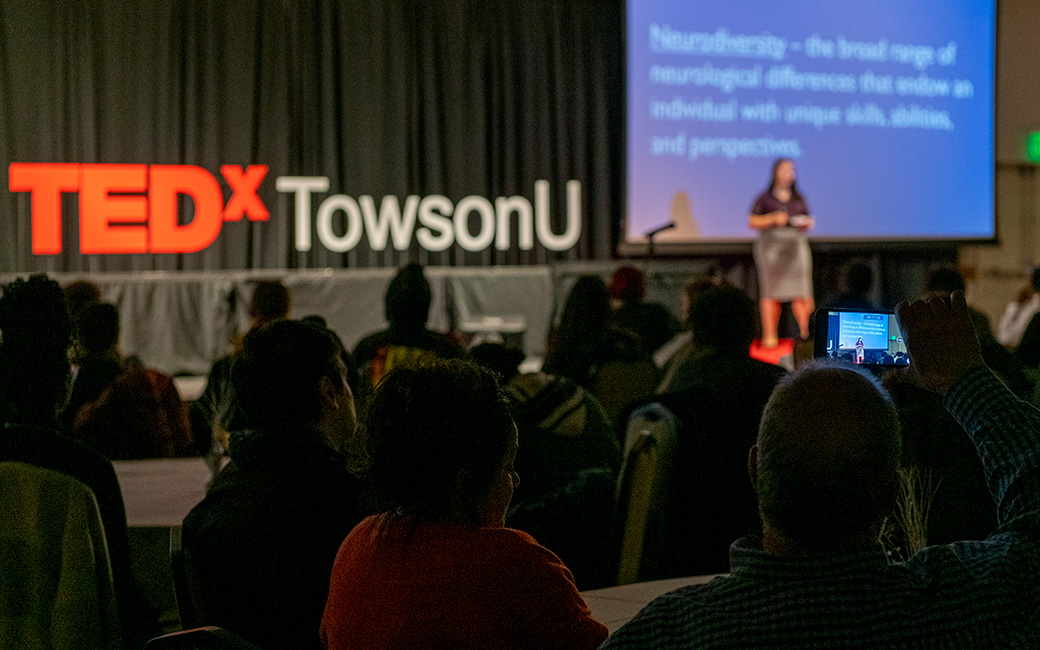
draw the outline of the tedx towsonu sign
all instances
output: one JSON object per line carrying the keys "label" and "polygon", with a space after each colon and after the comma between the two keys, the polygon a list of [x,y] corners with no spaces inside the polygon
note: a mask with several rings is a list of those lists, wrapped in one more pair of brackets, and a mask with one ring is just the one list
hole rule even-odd
{"label": "tedx towsonu sign", "polygon": [[[202,167],[189,165],[42,163],[12,163],[9,167],[9,191],[31,194],[32,252],[38,256],[62,253],[62,193],[78,193],[81,254],[188,253],[203,250],[216,240],[225,221],[267,221],[271,215],[257,193],[269,169],[264,165],[223,165],[219,171],[233,193],[225,205],[218,178]],[[320,195],[330,191],[328,176],[283,176],[275,178],[275,190],[293,195],[296,251],[311,251],[313,231],[321,245],[335,253],[355,249],[365,234],[373,251],[385,250],[388,244],[401,251],[410,247],[413,238],[427,251],[443,251],[456,244],[468,251],[482,251],[493,245],[499,250],[511,249],[512,222],[516,222],[518,248],[532,250],[536,239],[544,248],[558,252],[574,247],[581,234],[581,183],[573,179],[566,183],[566,223],[562,233],[553,232],[550,219],[550,184],[545,179],[534,182],[534,202],[523,196],[499,197],[493,200],[472,194],[454,203],[443,195],[406,196],[403,206],[396,195],[383,196],[377,207],[374,196]],[[178,196],[190,197],[196,210],[190,223],[178,222]],[[343,226],[338,233],[336,223],[341,213]]]}

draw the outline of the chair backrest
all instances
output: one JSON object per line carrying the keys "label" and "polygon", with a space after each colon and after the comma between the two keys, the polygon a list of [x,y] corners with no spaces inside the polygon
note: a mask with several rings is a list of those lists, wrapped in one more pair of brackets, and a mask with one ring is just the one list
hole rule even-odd
{"label": "chair backrest", "polygon": [[261,650],[232,632],[215,626],[206,626],[167,634],[150,640],[145,646],[145,650]]}
{"label": "chair backrest", "polygon": [[673,457],[678,435],[678,423],[672,413],[659,403],[652,403],[634,410],[629,419],[626,435],[623,465],[618,481],[618,511],[620,515],[620,552],[618,584],[626,584],[638,581],[646,563],[652,560],[653,549],[660,544],[665,526],[665,504]]}
{"label": "chair backrest", "polygon": [[85,484],[65,474],[23,463],[1,462],[0,468],[0,582],[0,648],[72,650],[78,648],[120,649],[122,642],[106,541],[95,496]]}
{"label": "chair backrest", "polygon": [[659,370],[651,359],[631,361],[616,360],[604,363],[596,371],[590,390],[600,403],[612,422],[617,422],[619,416],[627,405],[636,400],[654,394],[659,380]]}
{"label": "chair backrest", "polygon": [[182,526],[172,526],[170,530],[170,556],[174,590],[178,612],[182,629],[197,628],[203,624],[203,616],[200,605],[202,601],[198,584],[191,574],[181,542]]}

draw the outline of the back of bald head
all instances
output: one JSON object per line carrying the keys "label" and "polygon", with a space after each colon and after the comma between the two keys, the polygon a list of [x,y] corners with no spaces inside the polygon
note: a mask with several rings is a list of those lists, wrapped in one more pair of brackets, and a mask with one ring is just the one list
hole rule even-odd
{"label": "back of bald head", "polygon": [[892,510],[896,499],[901,440],[898,416],[890,396],[870,373],[844,365],[819,361],[808,364],[783,380],[776,388],[765,409],[759,431],[757,489],[762,520],[802,547],[821,549],[859,543],[880,531],[880,524]]}

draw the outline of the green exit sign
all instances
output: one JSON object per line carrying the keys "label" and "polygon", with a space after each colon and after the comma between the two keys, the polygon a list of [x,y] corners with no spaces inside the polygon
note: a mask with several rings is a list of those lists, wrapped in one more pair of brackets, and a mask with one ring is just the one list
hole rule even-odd
{"label": "green exit sign", "polygon": [[1040,163],[1040,131],[1030,132],[1027,138],[1027,157],[1030,162]]}

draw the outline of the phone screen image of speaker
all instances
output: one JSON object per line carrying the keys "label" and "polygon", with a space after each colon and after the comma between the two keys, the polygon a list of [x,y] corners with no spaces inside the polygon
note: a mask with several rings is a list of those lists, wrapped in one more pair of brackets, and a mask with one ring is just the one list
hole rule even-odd
{"label": "phone screen image of speaker", "polygon": [[828,318],[826,356],[857,364],[880,365],[905,365],[909,363],[905,345],[894,316],[888,313],[829,311]]}

